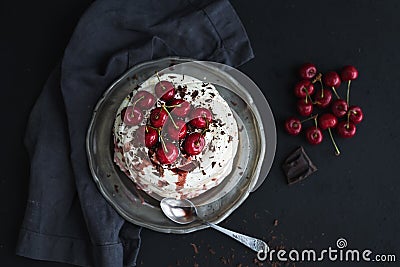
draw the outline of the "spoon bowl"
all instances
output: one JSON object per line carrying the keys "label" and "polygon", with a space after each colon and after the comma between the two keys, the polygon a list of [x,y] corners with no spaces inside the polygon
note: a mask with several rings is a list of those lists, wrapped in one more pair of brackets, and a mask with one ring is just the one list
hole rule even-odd
{"label": "spoon bowl", "polygon": [[197,215],[197,210],[195,206],[191,201],[187,200],[179,200],[172,198],[164,198],[160,203],[161,208],[164,214],[171,220],[176,223],[181,224],[188,224],[193,222],[199,219]]}
{"label": "spoon bowl", "polygon": [[241,234],[224,228],[222,227],[204,220],[199,217],[197,211],[196,206],[189,200],[185,199],[179,200],[172,198],[165,198],[160,201],[160,206],[164,214],[171,220],[176,223],[181,224],[188,224],[198,220],[212,228],[221,232],[240,242],[248,247],[254,251],[258,253],[265,253],[269,251],[268,245],[263,241],[259,239]]}

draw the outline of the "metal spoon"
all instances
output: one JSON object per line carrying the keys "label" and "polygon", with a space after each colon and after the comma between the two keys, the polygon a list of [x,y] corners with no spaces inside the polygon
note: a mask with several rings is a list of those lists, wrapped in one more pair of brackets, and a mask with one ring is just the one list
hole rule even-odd
{"label": "metal spoon", "polygon": [[263,241],[259,239],[252,237],[247,236],[224,228],[212,223],[206,221],[200,218],[198,215],[196,207],[191,201],[185,199],[183,200],[179,200],[172,198],[165,198],[161,201],[160,205],[163,212],[169,219],[179,224],[188,224],[197,220],[201,221],[212,228],[217,230],[229,236],[245,245],[257,253],[270,251],[268,245]]}

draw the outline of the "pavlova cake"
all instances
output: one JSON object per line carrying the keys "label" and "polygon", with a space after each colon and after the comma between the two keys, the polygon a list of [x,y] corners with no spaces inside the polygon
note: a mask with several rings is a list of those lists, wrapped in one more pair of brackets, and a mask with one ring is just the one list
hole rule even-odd
{"label": "pavlova cake", "polygon": [[140,190],[163,197],[171,197],[179,199],[193,198],[218,185],[228,176],[232,169],[239,142],[237,123],[231,110],[227,103],[212,84],[205,83],[195,78],[186,75],[176,74],[156,74],[135,88],[124,100],[117,111],[114,127],[114,161],[119,167],[134,183]]}

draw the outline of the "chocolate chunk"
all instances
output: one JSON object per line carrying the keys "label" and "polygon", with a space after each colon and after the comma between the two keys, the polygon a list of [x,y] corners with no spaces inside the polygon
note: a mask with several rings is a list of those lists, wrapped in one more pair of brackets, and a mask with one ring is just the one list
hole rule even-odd
{"label": "chocolate chunk", "polygon": [[293,184],[302,180],[306,178],[317,170],[316,166],[313,164],[308,156],[305,152],[303,147],[300,147],[290,154],[285,161],[282,167],[288,182],[288,184]]}
{"label": "chocolate chunk", "polygon": [[179,170],[189,172],[195,169],[195,168],[199,167],[200,163],[197,161],[192,161],[184,165],[179,167]]}

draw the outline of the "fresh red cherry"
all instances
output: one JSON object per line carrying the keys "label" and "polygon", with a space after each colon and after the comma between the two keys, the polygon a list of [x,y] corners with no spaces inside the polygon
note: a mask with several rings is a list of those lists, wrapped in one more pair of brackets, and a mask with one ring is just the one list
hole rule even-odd
{"label": "fresh red cherry", "polygon": [[190,134],[186,137],[184,144],[184,150],[190,155],[197,155],[201,153],[205,146],[205,141],[204,137],[201,133],[195,132]]}
{"label": "fresh red cherry", "polygon": [[358,71],[354,66],[348,65],[350,66],[346,66],[342,69],[341,76],[342,80],[348,83],[347,86],[347,95],[346,100],[347,98],[347,103],[349,106],[350,85],[352,80],[353,80],[357,79],[358,75]]}
{"label": "fresh red cherry", "polygon": [[363,114],[362,109],[358,106],[350,106],[349,110],[348,113],[349,111],[348,117],[349,115],[349,120],[356,124],[360,123],[363,119]]}
{"label": "fresh red cherry", "polygon": [[135,105],[144,109],[148,109],[154,106],[156,100],[154,96],[150,93],[146,91],[138,91],[134,97],[133,100],[133,102],[137,104]]}
{"label": "fresh red cherry", "polygon": [[154,109],[150,112],[150,124],[156,128],[158,128],[162,127],[165,123],[168,117],[168,113],[163,107],[159,107]]}
{"label": "fresh red cherry", "polygon": [[300,81],[295,85],[294,90],[295,95],[300,98],[304,98],[313,94],[314,92],[314,85],[308,80],[303,80],[301,81]]}
{"label": "fresh red cherry", "polygon": [[176,90],[173,84],[174,83],[172,83],[168,81],[159,81],[155,86],[155,93],[157,97],[164,101],[169,101],[173,99],[175,95]]}
{"label": "fresh red cherry", "polygon": [[162,143],[156,148],[156,152],[155,150],[157,160],[162,164],[171,164],[176,160],[179,155],[179,150],[177,147],[177,146],[170,142],[164,142],[166,143]]}
{"label": "fresh red cherry", "polygon": [[321,131],[318,127],[314,126],[310,126],[312,127],[307,128],[306,133],[306,137],[307,141],[311,144],[316,145],[321,143],[323,139],[323,135]]}
{"label": "fresh red cherry", "polygon": [[329,113],[322,114],[324,115],[319,116],[318,121],[320,128],[323,130],[327,129],[329,133],[330,137],[330,138],[335,149],[335,153],[337,156],[340,155],[340,151],[333,137],[331,129],[336,127],[338,122],[336,117],[333,115]]}
{"label": "fresh red cherry", "polygon": [[[185,121],[179,119],[175,119],[173,124],[169,119],[169,123],[167,123],[167,130],[168,134],[172,139],[173,140],[180,140],[184,138],[186,136],[187,132],[187,127]],[[175,122],[175,126],[174,124]]]}
{"label": "fresh red cherry", "polygon": [[172,109],[171,113],[179,117],[184,117],[190,112],[191,106],[190,108],[190,103],[182,99],[175,99],[170,102],[169,102],[168,106],[172,108]]}
{"label": "fresh red cherry", "polygon": [[340,77],[341,76],[342,81],[346,82],[357,79],[358,75],[358,71],[354,66],[348,65],[349,66],[345,66],[342,70],[341,73]]}
{"label": "fresh red cherry", "polygon": [[314,64],[310,63],[306,63],[302,65],[299,71],[300,77],[304,79],[313,79],[317,72],[316,66]]}
{"label": "fresh red cherry", "polygon": [[323,75],[323,81],[326,86],[330,87],[334,87],[336,88],[340,86],[341,85],[341,81],[340,77],[338,73],[333,71],[330,71]]}
{"label": "fresh red cherry", "polygon": [[190,114],[190,119],[192,119],[188,122],[193,126],[197,128],[205,128],[212,120],[212,114],[210,110],[205,108],[195,108]]}
{"label": "fresh red cherry", "polygon": [[123,118],[123,122],[127,125],[130,126],[134,126],[138,125],[143,121],[143,117],[144,117],[142,112],[139,108],[131,106],[128,106],[121,111],[121,117]]}
{"label": "fresh red cherry", "polygon": [[334,128],[337,124],[337,118],[333,115],[329,113],[322,114],[324,115],[319,116],[318,121],[320,128],[323,130],[330,128]]}
{"label": "fresh red cherry", "polygon": [[302,126],[301,121],[297,118],[291,117],[285,121],[285,130],[291,135],[297,135],[301,132]]}
{"label": "fresh red cherry", "polygon": [[342,122],[339,122],[336,128],[337,132],[340,137],[346,138],[350,138],[354,136],[356,132],[356,127],[354,123],[350,121],[351,122],[344,121],[340,121]]}
{"label": "fresh red cherry", "polygon": [[331,87],[335,95],[339,100],[340,98],[336,90],[341,84],[341,80],[339,75],[337,72],[331,71],[329,72],[328,72],[324,75],[323,76],[323,81],[326,86]]}
{"label": "fresh red cherry", "polygon": [[312,114],[313,110],[313,106],[311,102],[311,101],[304,99],[299,99],[297,103],[297,109],[300,115],[303,116],[310,116]]}
{"label": "fresh red cherry", "polygon": [[141,142],[139,143],[143,144],[143,139],[144,141],[145,146],[149,148],[155,146],[158,142],[159,138],[158,131],[154,128],[150,126],[145,125],[141,126],[136,130],[136,138]]}
{"label": "fresh red cherry", "polygon": [[348,105],[346,101],[342,99],[337,99],[332,103],[331,108],[333,115],[337,117],[338,118],[340,118],[346,115],[348,110]]}
{"label": "fresh red cherry", "polygon": [[325,89],[321,89],[316,93],[314,97],[314,101],[317,107],[324,108],[328,107],[331,102],[332,98],[332,94],[330,90]]}

